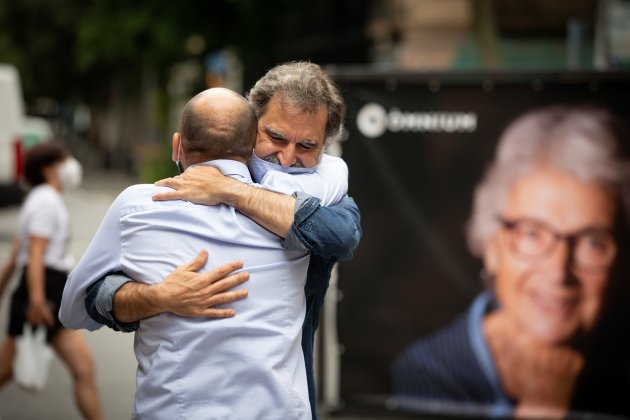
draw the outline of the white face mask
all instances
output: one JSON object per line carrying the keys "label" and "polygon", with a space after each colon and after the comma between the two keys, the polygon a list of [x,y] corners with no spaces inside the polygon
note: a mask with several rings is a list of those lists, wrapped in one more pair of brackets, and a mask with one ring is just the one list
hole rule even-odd
{"label": "white face mask", "polygon": [[297,174],[312,173],[316,171],[317,167],[312,167],[308,168],[302,167],[285,167],[262,159],[256,156],[256,155],[253,151],[249,166],[250,172],[255,183],[260,183],[267,172],[273,170],[291,174]]}
{"label": "white face mask", "polygon": [[63,189],[67,191],[71,189],[76,188],[81,184],[82,178],[82,167],[80,163],[72,156],[68,156],[60,165],[58,169],[58,173],[59,181]]}

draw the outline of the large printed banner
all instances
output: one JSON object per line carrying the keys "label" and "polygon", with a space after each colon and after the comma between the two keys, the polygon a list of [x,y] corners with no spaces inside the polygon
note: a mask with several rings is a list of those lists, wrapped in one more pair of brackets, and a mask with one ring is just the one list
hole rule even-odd
{"label": "large printed banner", "polygon": [[[433,415],[487,417],[534,413],[534,417],[594,412],[628,416],[630,365],[628,361],[627,314],[613,317],[613,322],[601,328],[605,314],[617,312],[607,295],[621,296],[619,289],[612,290],[618,260],[628,256],[611,220],[609,242],[591,235],[591,223],[585,220],[587,233],[570,231],[563,223],[584,208],[580,203],[556,226],[552,215],[533,228],[521,224],[502,227],[505,235],[527,235],[528,243],[509,242],[509,251],[538,252],[530,240],[535,235],[547,235],[543,246],[562,248],[571,241],[572,254],[560,281],[567,284],[553,288],[539,279],[552,271],[546,268],[534,284],[531,272],[549,262],[546,255],[522,264],[523,273],[497,275],[484,269],[483,259],[470,253],[465,231],[472,212],[473,192],[493,159],[499,137],[509,122],[527,110],[551,104],[595,105],[604,107],[626,122],[630,122],[630,76],[619,74],[584,73],[576,74],[380,74],[341,69],[334,76],[347,102],[346,137],[340,146],[350,170],[350,194],[361,208],[363,237],[354,258],[339,268],[338,334],[341,351],[340,399],[347,410]],[[513,340],[494,340],[491,331],[503,324],[488,322],[499,306],[512,310],[497,299],[495,291],[499,281],[506,284],[506,294],[525,295],[523,333],[512,332]],[[576,250],[576,240],[585,248],[596,240],[612,248],[610,260],[593,260],[599,272],[581,271],[583,259],[590,265],[589,255]],[[525,332],[530,314],[535,329],[547,329],[549,337],[563,328],[570,332],[538,343]],[[539,211],[545,204],[526,199],[527,211]],[[603,310],[593,310],[591,302],[602,302]],[[630,148],[630,138],[621,138],[625,148]],[[565,186],[559,192],[574,191]],[[620,329],[627,334],[612,334]]]}

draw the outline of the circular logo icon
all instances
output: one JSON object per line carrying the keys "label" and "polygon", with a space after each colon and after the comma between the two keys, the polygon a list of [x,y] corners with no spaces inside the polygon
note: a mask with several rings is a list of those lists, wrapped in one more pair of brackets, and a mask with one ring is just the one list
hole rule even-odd
{"label": "circular logo icon", "polygon": [[385,109],[382,105],[375,103],[366,103],[359,111],[357,117],[357,128],[365,137],[374,138],[381,136],[387,128],[387,114]]}

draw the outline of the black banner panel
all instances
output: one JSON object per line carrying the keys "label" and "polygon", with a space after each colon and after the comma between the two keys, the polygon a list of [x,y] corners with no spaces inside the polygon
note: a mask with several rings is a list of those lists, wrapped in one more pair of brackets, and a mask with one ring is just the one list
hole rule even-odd
{"label": "black banner panel", "polygon": [[[450,385],[436,380],[435,389],[425,383],[415,396],[413,389],[402,395],[395,390],[394,364],[413,344],[468,318],[474,301],[486,290],[492,292],[492,285],[484,284],[481,259],[472,255],[467,245],[466,226],[471,215],[474,190],[492,161],[500,134],[512,120],[527,111],[551,104],[597,105],[605,108],[627,123],[630,119],[630,77],[626,74],[595,73],[501,74],[383,74],[340,69],[334,75],[348,106],[345,137],[341,144],[342,154],[350,169],[350,193],[361,209],[363,237],[353,259],[339,266],[338,336],[341,350],[340,397],[345,410],[382,412],[394,415],[476,417],[513,416],[522,401],[516,384],[506,384],[505,376],[496,373],[507,369],[492,358],[493,350],[474,354],[477,339],[471,335],[484,333],[483,326],[460,325],[464,338],[436,338],[441,361],[422,360],[422,351],[414,356],[436,370],[452,369],[446,382],[465,383],[465,374],[487,376],[478,394],[487,386],[491,395],[469,396],[465,390],[442,396],[440,391]],[[586,384],[573,385],[568,375],[563,382],[567,387],[565,403],[541,402],[543,418],[557,408],[559,413],[589,413],[602,411],[609,415],[629,415],[623,403],[618,408],[613,404],[581,404],[575,390],[597,387],[613,394],[621,390],[617,383],[608,381],[605,375]],[[630,382],[629,357],[622,357],[618,368]],[[542,375],[533,368],[528,373],[533,387],[545,385],[535,383],[534,378]],[[623,138],[624,148],[630,146],[630,138]]]}

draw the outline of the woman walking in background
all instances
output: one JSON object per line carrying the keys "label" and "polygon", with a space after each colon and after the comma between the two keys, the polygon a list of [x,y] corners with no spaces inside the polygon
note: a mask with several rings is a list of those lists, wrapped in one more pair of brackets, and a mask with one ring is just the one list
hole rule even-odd
{"label": "woman walking in background", "polygon": [[7,336],[0,345],[0,387],[13,377],[13,361],[16,355],[16,337],[22,335],[24,323],[28,322],[34,327],[43,326],[47,327],[47,341],[70,370],[74,384],[75,398],[80,411],[86,419],[102,419],[103,415],[96,385],[94,367],[91,352],[81,332],[64,328],[60,322],[57,314],[68,271],[72,268],[73,262],[68,250],[70,230],[68,213],[60,193],[66,188],[78,185],[81,176],[79,164],[68,155],[64,148],[54,143],[44,143],[35,146],[28,151],[24,165],[25,178],[31,189],[20,211],[18,230],[11,254],[0,274],[0,297],[4,291],[15,268],[21,269],[20,283],[11,299],[10,316]]}

